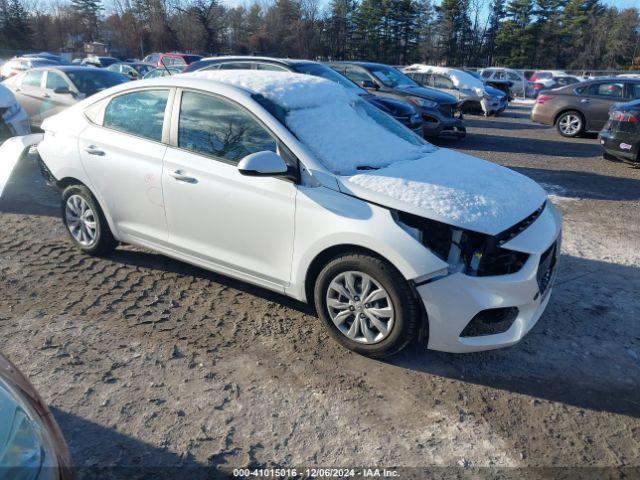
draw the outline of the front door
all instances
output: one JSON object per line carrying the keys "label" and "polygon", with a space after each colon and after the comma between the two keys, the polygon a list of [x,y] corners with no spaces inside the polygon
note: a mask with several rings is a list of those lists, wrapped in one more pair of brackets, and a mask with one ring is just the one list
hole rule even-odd
{"label": "front door", "polygon": [[102,125],[91,125],[82,132],[78,143],[83,165],[91,182],[99,201],[104,202],[118,232],[146,242],[165,244],[168,235],[161,187],[162,163],[167,147],[163,140],[168,138],[168,130],[163,133],[165,116],[170,93],[169,89],[131,91],[114,97],[105,108]]}
{"label": "front door", "polygon": [[183,254],[208,264],[216,270],[279,290],[289,284],[294,232],[295,200],[297,189],[295,184],[282,178],[244,176],[237,170],[237,163],[246,155],[261,151],[278,151],[278,143],[268,130],[244,108],[224,98],[202,93],[184,91],[180,96],[180,115],[176,125],[172,125],[173,137],[165,158],[162,182],[171,247]]}

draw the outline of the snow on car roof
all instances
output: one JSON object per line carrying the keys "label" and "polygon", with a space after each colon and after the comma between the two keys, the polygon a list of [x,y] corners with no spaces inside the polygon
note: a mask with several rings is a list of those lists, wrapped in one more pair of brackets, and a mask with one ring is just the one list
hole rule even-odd
{"label": "snow on car roof", "polygon": [[253,93],[262,95],[277,104],[287,109],[292,109],[316,106],[335,100],[348,102],[351,97],[345,89],[334,83],[319,77],[288,72],[281,72],[246,70],[202,70],[183,75],[201,79],[219,82],[247,90]]}
{"label": "snow on car roof", "polygon": [[421,64],[414,64],[404,69],[405,72],[433,73],[446,75],[453,83],[457,87],[462,90],[466,89],[474,91],[478,95],[482,95],[485,91],[484,83],[480,80],[466,72],[459,70],[445,67],[429,66]]}
{"label": "snow on car roof", "polygon": [[320,77],[295,73],[245,70],[226,71],[201,71],[183,75],[223,83],[259,94],[286,110],[284,121],[289,129],[322,163],[327,169],[338,175],[350,175],[358,172],[359,167],[380,168],[400,161],[415,160],[437,149],[388,116],[340,85]]}

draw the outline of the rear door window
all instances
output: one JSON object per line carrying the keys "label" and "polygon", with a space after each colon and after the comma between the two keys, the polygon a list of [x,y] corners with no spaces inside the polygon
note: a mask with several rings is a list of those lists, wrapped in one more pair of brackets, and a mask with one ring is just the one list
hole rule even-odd
{"label": "rear door window", "polygon": [[115,130],[151,140],[161,142],[166,107],[169,95],[169,90],[144,90],[125,94],[114,97],[105,109],[103,126]]}
{"label": "rear door window", "polygon": [[252,63],[246,62],[228,62],[230,63],[225,63],[220,66],[221,71],[222,70],[233,70],[244,69],[244,70],[248,69],[252,69]]}
{"label": "rear door window", "polygon": [[622,98],[624,90],[624,84],[621,82],[605,82],[590,85],[583,90],[587,95],[594,96],[610,98]]}

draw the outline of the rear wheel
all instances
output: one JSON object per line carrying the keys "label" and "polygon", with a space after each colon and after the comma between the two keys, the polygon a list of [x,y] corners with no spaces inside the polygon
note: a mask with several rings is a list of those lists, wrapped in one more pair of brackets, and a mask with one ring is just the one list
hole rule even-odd
{"label": "rear wheel", "polygon": [[69,235],[76,247],[89,254],[99,256],[111,253],[118,244],[110,230],[101,208],[89,189],[81,185],[72,185],[63,190],[62,201],[62,219]]}
{"label": "rear wheel", "polygon": [[584,125],[585,123],[582,114],[576,111],[568,111],[563,113],[557,118],[556,125],[558,131],[562,136],[571,138],[576,137],[584,133]]}
{"label": "rear wheel", "polygon": [[416,335],[420,312],[417,301],[408,283],[400,273],[388,262],[368,255],[354,253],[339,256],[328,263],[321,271],[316,281],[314,292],[315,304],[319,316],[333,338],[347,348],[363,355],[379,358],[395,354],[407,345]]}

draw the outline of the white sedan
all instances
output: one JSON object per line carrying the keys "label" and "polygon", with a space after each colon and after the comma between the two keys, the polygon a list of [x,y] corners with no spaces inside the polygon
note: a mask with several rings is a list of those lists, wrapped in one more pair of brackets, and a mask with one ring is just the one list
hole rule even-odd
{"label": "white sedan", "polygon": [[428,348],[460,353],[516,344],[534,325],[548,304],[559,252],[561,217],[539,185],[514,171],[473,157],[432,146],[389,117],[334,83],[317,77],[281,72],[239,71],[211,71],[119,85],[83,101],[43,123],[44,139],[37,148],[51,175],[62,189],[63,221],[75,246],[91,255],[106,255],[122,242],[146,247],[184,261],[315,304],[318,314],[331,335],[345,347],[375,358],[396,353],[416,337],[428,337]]}

